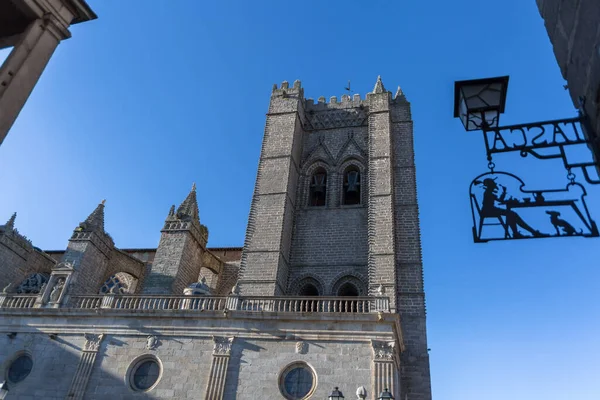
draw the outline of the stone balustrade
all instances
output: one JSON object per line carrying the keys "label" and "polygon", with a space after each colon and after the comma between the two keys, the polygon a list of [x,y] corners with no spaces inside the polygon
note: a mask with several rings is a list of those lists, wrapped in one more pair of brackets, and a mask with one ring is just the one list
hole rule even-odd
{"label": "stone balustrade", "polygon": [[35,294],[12,294],[0,293],[0,308],[33,308],[38,296]]}
{"label": "stone balustrade", "polygon": [[[242,311],[247,312],[334,313],[361,313],[390,312],[390,301],[388,297],[324,297],[320,296],[308,297],[241,296],[231,295],[227,297],[207,296],[139,295],[121,295],[108,294],[104,295],[86,295],[72,296],[59,308],[80,309],[150,310]],[[37,295],[24,295],[1,293],[0,298],[0,309],[31,308],[40,308],[44,306]]]}

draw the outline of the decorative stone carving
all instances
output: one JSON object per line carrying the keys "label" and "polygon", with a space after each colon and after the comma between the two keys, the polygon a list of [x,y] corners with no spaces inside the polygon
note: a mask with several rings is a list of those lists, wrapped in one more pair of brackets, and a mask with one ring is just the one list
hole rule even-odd
{"label": "decorative stone carving", "polygon": [[104,336],[104,334],[91,334],[85,333],[84,336],[86,340],[85,344],[84,345],[84,351],[92,351],[97,352],[99,348],[101,342]]}
{"label": "decorative stone carving", "polygon": [[59,299],[65,284],[65,278],[62,277],[57,279],[56,283],[52,289],[51,293],[50,294],[50,302],[56,303]]}
{"label": "decorative stone carving", "polygon": [[380,284],[377,289],[377,296],[384,296],[385,294],[385,289],[383,285],[381,284]]}
{"label": "decorative stone carving", "polygon": [[240,293],[240,289],[239,284],[236,280],[236,282],[232,289],[231,290],[231,294],[235,295],[239,295]]}
{"label": "decorative stone carving", "polygon": [[393,361],[395,353],[395,342],[373,341],[372,340],[372,344],[374,353],[374,357],[375,361]]}
{"label": "decorative stone carving", "polygon": [[296,353],[301,354],[306,354],[308,351],[308,343],[304,341],[298,341],[296,344]]}
{"label": "decorative stone carving", "polygon": [[147,337],[146,349],[151,350],[155,350],[158,345],[158,338],[155,336],[151,335]]}
{"label": "decorative stone carving", "polygon": [[359,386],[361,387],[357,388],[356,393],[357,399],[365,399],[367,396],[367,391],[365,387],[363,386]]}
{"label": "decorative stone carving", "polygon": [[234,337],[227,338],[217,337],[213,337],[214,343],[213,355],[229,356],[231,351],[233,340],[234,342]]}
{"label": "decorative stone carving", "polygon": [[38,273],[34,273],[27,277],[19,286],[16,291],[17,293],[22,294],[36,294],[42,292],[41,288],[48,280],[48,276],[44,274]]}
{"label": "decorative stone carving", "polygon": [[56,265],[56,266],[51,269],[55,270],[73,270],[73,264],[70,262],[61,262]]}
{"label": "decorative stone carving", "polygon": [[363,126],[367,124],[368,115],[367,115],[366,110],[359,108],[351,108],[347,109],[332,109],[325,111],[307,113],[308,124],[307,128],[316,130],[320,129],[343,128],[348,127]]}
{"label": "decorative stone carving", "polygon": [[8,291],[12,285],[12,283],[9,283],[8,285],[4,287],[2,293],[6,293],[4,294],[8,293]]}

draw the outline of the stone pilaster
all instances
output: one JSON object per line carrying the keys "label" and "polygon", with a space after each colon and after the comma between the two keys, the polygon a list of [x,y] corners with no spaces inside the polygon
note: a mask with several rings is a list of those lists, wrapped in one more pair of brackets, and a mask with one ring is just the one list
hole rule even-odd
{"label": "stone pilaster", "polygon": [[284,293],[288,279],[295,204],[302,144],[304,110],[303,105],[303,91],[299,80],[290,88],[287,82],[282,83],[281,88],[274,87],[267,117],[256,182],[250,212],[244,248],[241,261],[239,285],[243,295],[280,295]]}
{"label": "stone pilaster", "polygon": [[399,370],[398,359],[394,342],[372,341],[373,351],[373,380],[372,384],[373,390],[372,398],[375,399],[383,390],[387,389],[393,394],[396,399],[400,399],[399,376],[398,372]]}
{"label": "stone pilaster", "polygon": [[390,110],[391,94],[386,91],[380,78],[378,79],[373,92],[368,94],[369,106],[368,131],[368,254],[369,294],[375,294],[381,284],[390,295],[393,307],[395,307],[396,269],[395,261],[394,220],[394,184],[392,164],[392,135]]}
{"label": "stone pilaster", "polygon": [[413,125],[410,104],[399,88],[391,105],[392,132],[394,153],[393,166],[393,173],[395,184],[394,209],[396,252],[395,256],[397,276],[396,309],[401,316],[401,324],[404,335],[405,350],[402,354],[402,386],[407,400],[431,400],[431,393],[429,360],[427,340],[425,299],[421,247],[419,213],[416,182],[416,172],[414,154]]}
{"label": "stone pilaster", "polygon": [[102,340],[104,336],[103,334],[96,335],[92,334],[84,334],[86,341],[82,350],[81,357],[70,388],[66,398],[68,400],[79,400],[84,399],[84,395]]}
{"label": "stone pilaster", "polygon": [[222,400],[224,392],[231,350],[234,339],[234,337],[227,338],[213,337],[214,343],[214,348],[210,371],[205,398],[205,400]]}

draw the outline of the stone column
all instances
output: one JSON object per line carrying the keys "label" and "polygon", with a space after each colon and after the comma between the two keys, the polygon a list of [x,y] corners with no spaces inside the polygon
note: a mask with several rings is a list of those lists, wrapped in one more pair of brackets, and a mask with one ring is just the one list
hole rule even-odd
{"label": "stone column", "polygon": [[14,46],[9,56],[0,68],[0,145],[20,112],[44,70],[60,41],[71,37],[68,27],[72,24],[91,20],[97,17],[84,0],[69,0],[62,4],[64,0],[43,1],[13,0],[13,6],[4,7],[3,23],[0,27],[0,49],[7,47]]}
{"label": "stone column", "polygon": [[52,16],[41,19],[37,19],[30,23],[27,29],[23,34],[21,39],[14,48],[0,70],[0,145],[4,139],[24,105],[60,41],[67,37],[68,31],[58,26]]}
{"label": "stone column", "polygon": [[398,384],[399,380],[398,372],[399,370],[397,362],[398,358],[395,352],[395,342],[372,341],[373,351],[373,385],[373,399],[376,399],[384,389],[388,389],[390,393],[392,393],[396,399],[400,399],[400,389]]}
{"label": "stone column", "polygon": [[214,348],[213,355],[207,387],[205,398],[205,400],[219,400],[223,399],[224,390],[226,381],[227,371],[234,337],[227,338],[213,337],[214,343]]}
{"label": "stone column", "polygon": [[97,355],[101,342],[104,336],[103,334],[96,335],[92,334],[84,334],[86,341],[83,348],[80,360],[68,393],[66,397],[67,400],[77,400],[84,399],[85,392]]}

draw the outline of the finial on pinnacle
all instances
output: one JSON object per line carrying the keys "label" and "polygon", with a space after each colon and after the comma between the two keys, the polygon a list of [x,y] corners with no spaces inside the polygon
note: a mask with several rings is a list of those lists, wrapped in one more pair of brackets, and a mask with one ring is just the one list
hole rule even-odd
{"label": "finial on pinnacle", "polygon": [[399,85],[395,94],[394,99],[397,99],[404,98],[404,94],[400,86]]}
{"label": "finial on pinnacle", "polygon": [[380,74],[377,79],[376,84],[374,88],[373,93],[384,93],[385,91],[385,89],[381,79],[381,78]]}
{"label": "finial on pinnacle", "polygon": [[106,199],[104,199],[101,201],[101,205],[103,205],[104,206],[106,202]]}
{"label": "finial on pinnacle", "polygon": [[195,193],[196,189],[196,183],[194,182],[192,186],[191,192],[192,191],[194,191]]}

